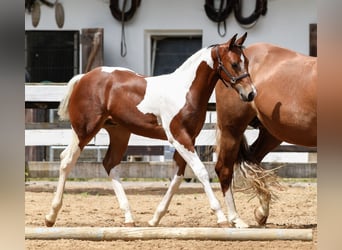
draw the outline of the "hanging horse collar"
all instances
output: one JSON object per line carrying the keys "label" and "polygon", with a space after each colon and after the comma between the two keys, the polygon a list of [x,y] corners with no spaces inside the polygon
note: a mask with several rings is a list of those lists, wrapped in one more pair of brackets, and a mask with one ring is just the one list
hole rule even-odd
{"label": "hanging horse collar", "polygon": [[[217,67],[218,72],[217,73],[219,78],[224,84],[228,89],[229,87],[229,85],[234,85],[240,80],[244,78],[249,76],[249,72],[245,72],[240,75],[236,77],[230,74],[226,67],[224,65],[218,51],[218,46],[215,46],[216,54],[218,62],[218,69]],[[230,79],[230,83],[227,82],[221,75],[222,70],[224,72],[226,76]],[[237,46],[239,45],[235,45],[233,46]]]}
{"label": "hanging horse collar", "polygon": [[125,36],[125,27],[124,23],[129,20],[133,17],[137,9],[140,5],[141,0],[131,0],[131,5],[129,10],[125,11],[127,3],[128,0],[123,0],[123,5],[122,10],[120,10],[119,5],[119,0],[110,0],[110,9],[112,14],[114,18],[121,22],[121,36],[120,53],[121,57],[125,57],[127,53],[127,48]]}
{"label": "hanging horse collar", "polygon": [[[121,22],[124,21],[129,21],[134,15],[137,9],[140,5],[141,0],[131,0],[131,6],[129,10],[127,12],[123,7],[122,11],[119,7],[119,0],[110,0],[110,9],[112,14],[114,18]],[[124,2],[128,1],[126,0],[124,0]],[[124,4],[125,6],[125,2]]]}
{"label": "hanging horse collar", "polygon": [[[223,38],[226,34],[226,20],[230,14],[233,9],[235,17],[239,24],[246,25],[255,24],[258,19],[261,15],[266,15],[267,9],[267,0],[255,0],[255,10],[250,16],[246,17],[242,17],[242,12],[243,0],[219,0],[219,7],[217,10],[214,6],[214,0],[206,0],[204,7],[206,14],[210,20],[218,23],[218,27],[217,27],[219,35]],[[223,25],[223,32],[221,32],[221,25]]]}
{"label": "hanging horse collar", "polygon": [[255,8],[253,13],[249,16],[247,17],[243,17],[242,14],[242,0],[235,0],[236,2],[234,5],[234,14],[236,19],[239,23],[243,25],[247,25],[251,24],[256,23],[256,22],[260,16],[261,15],[266,15],[267,9],[267,0],[256,0]]}
{"label": "hanging horse collar", "polygon": [[231,0],[225,0],[226,3],[224,8],[224,0],[221,0],[219,10],[216,10],[214,7],[214,0],[206,0],[204,5],[205,11],[207,15],[209,18],[210,19],[215,22],[220,22],[225,20],[229,15],[232,10],[233,5]]}
{"label": "hanging horse collar", "polygon": [[[214,7],[214,0],[206,0],[204,5],[205,11],[208,17],[213,21],[218,23],[218,27],[217,27],[219,35],[223,38],[226,34],[226,19],[229,15],[231,12],[233,8],[233,1],[231,0],[221,0],[220,3],[219,8],[217,11]],[[220,27],[222,23],[223,27],[223,32],[220,31]],[[223,3],[226,2],[225,4]]]}

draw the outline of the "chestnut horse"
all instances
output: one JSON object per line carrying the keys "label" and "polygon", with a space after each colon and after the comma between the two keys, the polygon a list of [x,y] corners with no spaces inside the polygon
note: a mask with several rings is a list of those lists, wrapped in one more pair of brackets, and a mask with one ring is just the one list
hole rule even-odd
{"label": "chestnut horse", "polygon": [[[244,51],[249,60],[249,72],[258,92],[253,102],[249,103],[239,101],[238,95],[230,89],[224,89],[219,82],[216,86],[216,103],[219,135],[218,152],[218,159],[215,169],[221,183],[222,191],[228,206],[229,214],[228,219],[238,227],[247,227],[248,225],[241,220],[236,210],[232,193],[230,187],[234,166],[240,167],[241,171],[248,174],[262,170],[260,163],[265,155],[284,141],[288,143],[312,147],[317,146],[317,102],[316,98],[317,86],[317,58],[303,55],[287,49],[264,43],[258,43],[247,47]],[[267,183],[260,183],[255,187],[261,206],[255,209],[254,214],[258,225],[265,225],[269,214],[269,204],[271,196]],[[243,133],[248,125],[259,128],[259,135],[249,148]],[[258,181],[264,181],[260,177]]]}
{"label": "chestnut horse", "polygon": [[[154,77],[145,77],[125,68],[107,67],[99,67],[85,74],[73,77],[68,84],[69,88],[68,92],[60,105],[59,114],[61,119],[69,119],[72,127],[72,136],[70,144],[61,154],[60,174],[56,192],[53,199],[50,212],[45,217],[45,224],[53,227],[62,204],[63,192],[67,176],[75,164],[82,150],[97,133],[102,128],[106,129],[109,135],[110,141],[108,149],[103,161],[104,168],[112,180],[112,185],[120,206],[125,215],[125,225],[133,226],[134,222],[128,201],[119,177],[119,172],[115,166],[119,165],[126,150],[131,133],[152,138],[167,140],[176,148],[174,159],[181,172],[177,172],[172,181],[173,185],[179,186],[183,176],[184,169],[186,164],[190,166],[203,186],[211,208],[216,213],[218,224],[224,226],[228,225],[227,219],[222,210],[219,202],[215,196],[209,182],[208,172],[199,158],[194,148],[195,140],[202,127],[205,119],[207,104],[219,78],[228,86],[234,87],[244,101],[252,101],[256,93],[248,72],[248,61],[243,52],[242,45],[246,37],[247,33],[238,39],[234,36],[226,43],[202,49],[193,55],[186,61],[173,73]],[[157,225],[161,217],[166,211],[157,209],[154,218],[148,223],[152,226]]]}

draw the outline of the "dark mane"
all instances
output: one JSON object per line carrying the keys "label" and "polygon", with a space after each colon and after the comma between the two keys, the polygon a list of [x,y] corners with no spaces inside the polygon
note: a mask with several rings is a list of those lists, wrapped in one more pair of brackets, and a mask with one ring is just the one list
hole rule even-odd
{"label": "dark mane", "polygon": [[[235,43],[234,42],[234,46],[241,49],[245,49],[245,46],[243,45],[239,45]],[[213,44],[211,45],[210,45],[206,48],[211,48],[221,45],[219,44]]]}
{"label": "dark mane", "polygon": [[210,45],[206,48],[212,48],[220,45],[218,44],[213,44],[211,45]]}

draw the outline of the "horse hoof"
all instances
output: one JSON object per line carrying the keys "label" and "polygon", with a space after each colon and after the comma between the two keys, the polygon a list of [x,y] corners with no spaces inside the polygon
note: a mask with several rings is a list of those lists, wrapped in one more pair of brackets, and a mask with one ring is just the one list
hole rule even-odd
{"label": "horse hoof", "polygon": [[218,225],[220,228],[227,228],[231,227],[231,224],[227,221],[223,221],[225,222],[219,222]]}
{"label": "horse hoof", "polygon": [[55,223],[56,222],[52,222],[48,220],[45,218],[45,225],[48,227],[52,227]]}
{"label": "horse hoof", "polygon": [[149,221],[148,222],[149,227],[156,227],[157,225],[157,223],[156,223],[151,220]]}
{"label": "horse hoof", "polygon": [[263,226],[265,225],[268,218],[268,215],[264,215],[260,210],[261,209],[256,208],[254,211],[254,213],[255,219],[259,226]]}
{"label": "horse hoof", "polygon": [[236,228],[249,228],[249,225],[240,219],[237,219],[231,222],[234,226]]}

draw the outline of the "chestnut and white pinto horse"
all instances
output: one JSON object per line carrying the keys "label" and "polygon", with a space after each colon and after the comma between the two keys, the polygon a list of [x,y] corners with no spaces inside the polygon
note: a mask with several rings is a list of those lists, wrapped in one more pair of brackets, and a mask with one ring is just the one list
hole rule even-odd
{"label": "chestnut and white pinto horse", "polygon": [[[214,194],[209,182],[208,172],[195,151],[195,139],[202,127],[205,119],[207,103],[215,87],[217,80],[221,79],[227,84],[234,87],[244,101],[252,101],[256,93],[248,73],[248,61],[243,52],[242,45],[246,37],[247,33],[238,39],[234,36],[226,43],[201,49],[187,60],[174,73],[153,77],[145,77],[125,68],[109,67],[99,67],[83,75],[77,75],[69,81],[69,89],[59,108],[60,119],[70,119],[73,134],[70,144],[61,154],[60,174],[57,188],[50,211],[45,217],[45,224],[53,227],[62,204],[63,192],[67,176],[75,164],[82,150],[97,133],[102,128],[106,129],[110,138],[109,146],[103,161],[103,166],[112,180],[112,185],[120,207],[125,213],[125,226],[135,226],[129,203],[120,180],[119,172],[115,166],[119,165],[126,150],[131,133],[152,138],[167,140],[175,147],[174,161],[183,173],[186,163],[191,167],[198,180],[202,183],[210,204],[210,208],[216,213],[218,225],[227,226],[227,219],[221,208],[220,204]],[[178,172],[170,183],[172,187],[168,192],[149,223],[152,226],[156,226],[166,211],[168,204],[164,200],[169,200],[182,181],[183,177],[182,172]]]}

